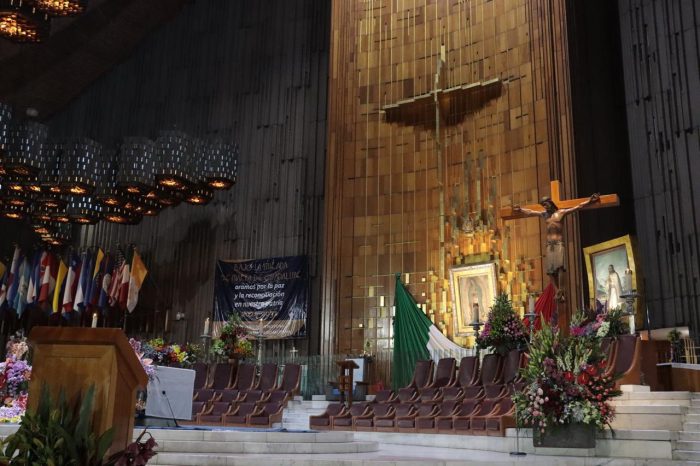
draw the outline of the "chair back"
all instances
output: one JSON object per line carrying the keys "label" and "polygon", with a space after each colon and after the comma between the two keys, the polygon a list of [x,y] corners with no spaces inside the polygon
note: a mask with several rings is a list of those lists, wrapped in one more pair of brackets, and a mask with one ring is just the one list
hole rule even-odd
{"label": "chair back", "polygon": [[252,364],[246,363],[239,364],[234,385],[235,388],[242,392],[247,391],[252,389],[255,383],[256,370],[256,366]]}
{"label": "chair back", "polygon": [[301,367],[299,364],[295,364],[287,363],[284,368],[281,385],[280,389],[294,395],[298,393],[300,386],[301,371]]}
{"label": "chair back", "polygon": [[282,407],[281,403],[273,402],[271,403],[267,403],[265,404],[263,409],[264,409],[263,415],[269,415],[279,412]]}
{"label": "chair back", "polygon": [[276,388],[278,373],[278,365],[275,363],[267,363],[263,364],[260,372],[260,379],[258,388],[263,391],[270,391]]}
{"label": "chair back", "polygon": [[344,405],[340,403],[330,403],[327,407],[325,413],[326,415],[331,416],[335,416],[339,414],[344,409]]}
{"label": "chair back", "polygon": [[394,405],[389,403],[386,403],[382,404],[378,404],[373,406],[374,416],[380,417],[384,417],[390,415],[395,409]]}
{"label": "chair back", "polygon": [[628,371],[632,365],[634,358],[635,351],[637,343],[637,335],[619,335],[618,340],[617,355],[615,361],[615,374],[622,374]]}
{"label": "chair back", "polygon": [[518,375],[521,359],[521,352],[517,349],[512,349],[506,356],[503,367],[503,378],[502,376],[503,383],[508,384],[514,381]]}
{"label": "chair back", "polygon": [[462,387],[479,384],[479,359],[475,356],[468,356],[462,358],[460,362],[458,375],[457,378],[457,384]]}
{"label": "chair back", "polygon": [[418,405],[417,414],[419,416],[428,416],[435,408],[435,404],[429,403],[422,403]]}
{"label": "chair back", "polygon": [[498,398],[499,399],[487,399],[483,400],[480,406],[480,410],[479,415],[488,415],[494,408],[494,407],[500,403],[502,399]]}
{"label": "chair back", "polygon": [[231,382],[232,375],[233,365],[228,363],[219,363],[215,366],[212,378],[211,386],[210,388],[217,390],[222,390],[227,387],[228,387]]}
{"label": "chair back", "polygon": [[204,387],[207,381],[208,369],[208,364],[201,362],[197,362],[191,367],[195,371],[194,390],[200,389]]}
{"label": "chair back", "polygon": [[415,409],[413,405],[413,404],[408,403],[410,404],[398,404],[395,409],[395,415],[398,417],[403,416],[407,416],[412,413]]}
{"label": "chair back", "polygon": [[230,403],[228,402],[222,402],[218,401],[220,402],[214,402],[212,406],[212,410],[211,414],[214,415],[220,415],[224,413],[228,410]]}
{"label": "chair back", "polygon": [[386,390],[381,390],[377,392],[374,399],[374,403],[385,403],[392,399],[393,394],[393,391],[389,389],[384,389]]}
{"label": "chair back", "polygon": [[238,411],[237,409],[236,415],[241,416],[246,416],[253,413],[256,407],[256,403],[251,403],[245,402],[247,403],[241,403],[238,407]]}
{"label": "chair back", "polygon": [[418,360],[414,370],[414,374],[412,382],[410,386],[420,389],[425,387],[431,383],[433,379],[433,374],[434,362],[431,360]]}
{"label": "chair back", "polygon": [[444,387],[449,385],[454,382],[456,367],[456,360],[453,358],[443,358],[438,361],[434,382],[433,385],[436,387]]}
{"label": "chair back", "polygon": [[451,401],[443,401],[439,406],[439,411],[438,415],[443,416],[447,416],[454,412],[459,403],[459,402],[453,400]]}
{"label": "chair back", "polygon": [[482,400],[472,399],[465,399],[459,408],[458,415],[466,416],[471,414],[480,404]]}
{"label": "chair back", "polygon": [[360,403],[355,403],[351,406],[350,411],[350,415],[353,417],[359,416],[363,414],[367,408],[368,404],[366,403],[362,402]]}
{"label": "chair back", "polygon": [[489,354],[483,357],[481,372],[481,381],[483,385],[491,385],[500,383],[501,379],[501,357],[497,354]]}

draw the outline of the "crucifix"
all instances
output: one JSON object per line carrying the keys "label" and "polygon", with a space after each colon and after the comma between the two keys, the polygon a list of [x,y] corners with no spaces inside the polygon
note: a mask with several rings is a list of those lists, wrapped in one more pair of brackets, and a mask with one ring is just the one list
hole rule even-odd
{"label": "crucifix", "polygon": [[583,198],[563,200],[560,197],[560,182],[555,180],[550,183],[550,196],[542,198],[539,204],[520,206],[516,205],[509,207],[502,208],[499,215],[505,220],[523,218],[533,216],[539,216],[545,219],[546,226],[545,273],[550,276],[551,282],[557,290],[557,298],[562,302],[564,297],[560,284],[561,273],[565,271],[565,248],[563,240],[563,220],[566,215],[582,209],[593,209],[619,206],[619,197],[615,194],[600,195],[596,193],[588,198]]}
{"label": "crucifix", "polygon": [[437,169],[439,196],[439,241],[440,245],[438,277],[444,279],[445,263],[445,204],[442,148],[440,131],[441,125],[447,126],[459,124],[467,114],[475,112],[486,104],[490,100],[500,96],[502,88],[502,81],[498,78],[450,87],[446,86],[446,75],[443,71],[446,60],[446,49],[442,44],[434,80],[434,89],[427,93],[415,96],[382,107],[386,122],[410,126],[422,126],[429,130],[433,131],[433,135],[437,157]]}

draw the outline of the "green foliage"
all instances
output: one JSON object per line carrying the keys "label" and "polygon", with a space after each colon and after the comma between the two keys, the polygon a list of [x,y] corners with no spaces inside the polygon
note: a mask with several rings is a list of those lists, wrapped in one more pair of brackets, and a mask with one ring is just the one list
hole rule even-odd
{"label": "green foliage", "polygon": [[515,313],[510,300],[507,294],[503,293],[497,296],[489,313],[487,321],[482,331],[477,339],[477,345],[483,349],[491,347],[496,352],[503,355],[513,349],[525,347],[527,343],[527,332],[519,316]]}
{"label": "green foliage", "polygon": [[608,331],[608,336],[613,337],[621,335],[629,334],[630,331],[628,323],[626,322],[629,317],[623,313],[622,307],[618,307],[608,311],[608,312],[605,316],[605,321],[610,323],[610,327]]}
{"label": "green foliage", "polygon": [[113,440],[113,430],[110,429],[100,435],[95,434],[93,426],[95,386],[91,385],[83,397],[70,404],[62,390],[54,406],[48,387],[43,385],[37,412],[26,412],[17,432],[9,436],[4,442],[3,461],[12,460],[12,465],[81,466],[106,466],[113,463],[105,463],[104,457]]}

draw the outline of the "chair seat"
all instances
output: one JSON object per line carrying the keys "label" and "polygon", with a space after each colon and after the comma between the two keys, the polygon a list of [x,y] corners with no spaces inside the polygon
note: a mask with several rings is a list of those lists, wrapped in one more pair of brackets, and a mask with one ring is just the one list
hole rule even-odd
{"label": "chair seat", "polygon": [[247,416],[245,415],[228,415],[226,416],[225,417],[224,422],[228,424],[236,424],[243,425],[247,424]]}
{"label": "chair seat", "polygon": [[355,425],[358,427],[370,427],[370,429],[373,425],[373,420],[370,418],[363,418],[359,419],[355,419]]}
{"label": "chair seat", "polygon": [[414,421],[416,421],[413,419],[401,419],[397,421],[397,426],[400,428],[408,428],[413,429],[415,425]]}
{"label": "chair seat", "polygon": [[200,415],[199,420],[200,418],[200,423],[204,424],[205,423],[213,423],[220,424],[222,420],[222,416],[220,415]]}
{"label": "chair seat", "polygon": [[394,420],[392,419],[376,419],[374,422],[375,427],[394,427]]}

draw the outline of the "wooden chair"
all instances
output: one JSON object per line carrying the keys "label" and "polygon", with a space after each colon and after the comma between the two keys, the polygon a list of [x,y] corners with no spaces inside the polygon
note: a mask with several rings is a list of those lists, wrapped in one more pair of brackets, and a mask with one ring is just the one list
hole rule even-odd
{"label": "wooden chair", "polygon": [[[487,407],[482,409],[482,412],[475,416],[471,416],[470,425],[470,430],[473,435],[489,435],[487,426],[490,420],[492,427],[492,432],[490,435],[495,435],[504,436],[506,425],[515,423],[512,419],[514,409],[514,405],[511,397],[497,399],[499,400],[491,406],[491,412],[486,412]],[[506,418],[511,418],[510,421]],[[490,399],[487,401],[493,401]]]}
{"label": "wooden chair", "polygon": [[456,379],[452,384],[442,389],[443,399],[445,401],[453,400],[460,401],[464,399],[465,395],[465,388],[480,385],[479,370],[479,359],[475,356],[468,356],[461,359]]}
{"label": "wooden chair", "polygon": [[456,433],[469,434],[473,434],[473,419],[477,416],[485,416],[489,414],[493,411],[495,405],[499,403],[502,399],[484,399],[472,413],[468,415],[458,415],[453,418],[453,431]]}
{"label": "wooden chair", "polygon": [[230,403],[224,402],[214,402],[201,413],[197,415],[197,424],[204,424],[211,425],[223,423],[223,417],[231,412],[231,407]]}
{"label": "wooden chair", "polygon": [[617,389],[624,384],[640,384],[641,364],[641,346],[639,339],[636,335],[622,335],[618,337],[618,345],[615,360],[615,369],[614,373],[616,377],[619,377],[616,382]]}
{"label": "wooden chair", "polygon": [[332,417],[339,415],[345,411],[345,405],[341,403],[330,403],[322,414],[309,416],[309,427],[313,430],[330,430],[333,426],[331,421]]}
{"label": "wooden chair", "polygon": [[389,418],[393,417],[396,409],[394,403],[381,403],[379,404],[371,404],[372,410],[363,415],[357,416],[353,418],[353,429],[357,431],[374,431],[374,419],[378,417],[381,418]]}
{"label": "wooden chair", "polygon": [[397,418],[411,415],[416,409],[414,404],[406,404],[403,403],[399,404],[395,404],[394,410],[387,412],[387,414],[383,416],[378,416],[376,414],[373,420],[375,431],[394,432],[397,430],[396,425],[396,420]]}
{"label": "wooden chair", "polygon": [[414,406],[417,408],[412,412],[403,416],[397,416],[396,421],[396,427],[399,432],[416,432],[416,420],[418,416],[423,417],[436,416],[439,409],[437,404],[421,403]]}
{"label": "wooden chair", "polygon": [[197,362],[191,367],[195,371],[194,390],[205,388],[207,383],[208,375],[208,364],[201,362]]}
{"label": "wooden chair", "polygon": [[197,422],[197,418],[199,414],[203,413],[207,406],[205,402],[193,401],[192,404],[192,415],[190,420],[184,420],[179,422],[186,425],[190,424],[194,424]]}
{"label": "wooden chair", "polygon": [[427,386],[419,390],[421,402],[436,403],[442,401],[443,397],[442,389],[453,384],[455,382],[456,370],[456,360],[453,358],[443,358],[439,360],[433,382]]}
{"label": "wooden chair", "polygon": [[252,427],[270,427],[275,423],[280,423],[282,420],[284,406],[280,403],[268,403],[264,405],[256,407],[255,411],[248,416],[248,425]]}
{"label": "wooden chair", "polygon": [[281,382],[279,388],[267,392],[268,396],[264,400],[269,403],[280,403],[286,406],[289,400],[299,393],[301,380],[301,366],[298,364],[285,364]]}
{"label": "wooden chair", "polygon": [[416,362],[412,379],[408,386],[399,389],[398,393],[398,397],[402,403],[413,403],[419,400],[418,392],[431,384],[433,379],[434,363],[432,360],[420,360]]}
{"label": "wooden chair", "polygon": [[484,393],[486,398],[498,398],[506,396],[510,393],[512,385],[513,385],[520,379],[519,374],[519,370],[521,366],[522,352],[516,349],[512,349],[506,356],[504,361],[502,370],[501,383],[499,383],[484,385]]}
{"label": "wooden chair", "polygon": [[243,427],[248,425],[248,418],[256,409],[255,403],[241,403],[231,410],[231,412],[226,414],[222,416],[222,424],[229,426],[236,426]]}
{"label": "wooden chair", "polygon": [[419,414],[415,420],[415,429],[417,432],[428,433],[436,432],[436,422],[438,417],[451,417],[458,410],[460,403],[453,400],[451,401],[444,401],[438,405],[438,409],[424,416]]}
{"label": "wooden chair", "polygon": [[278,369],[278,365],[275,363],[266,363],[261,366],[259,381],[255,388],[262,391],[266,393],[271,392],[277,389]]}
{"label": "wooden chair", "polygon": [[468,431],[469,425],[468,423],[469,417],[477,411],[481,401],[474,399],[468,399],[457,405],[453,414],[445,415],[438,415],[435,420],[435,428],[438,433],[454,433],[453,422],[455,418],[459,417],[462,419],[466,419],[466,427]]}
{"label": "wooden chair", "polygon": [[344,412],[332,417],[332,430],[352,430],[354,423],[354,418],[361,416],[367,416],[373,412],[372,407],[366,402],[353,403],[350,409],[346,409]]}
{"label": "wooden chair", "polygon": [[392,391],[394,390],[386,389],[385,390],[381,390],[376,393],[374,398],[373,403],[392,403],[397,401],[398,399],[397,395]]}

